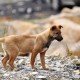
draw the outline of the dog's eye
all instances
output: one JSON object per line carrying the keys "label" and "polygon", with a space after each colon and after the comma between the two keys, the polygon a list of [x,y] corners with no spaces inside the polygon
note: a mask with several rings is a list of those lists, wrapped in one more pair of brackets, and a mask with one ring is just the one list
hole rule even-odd
{"label": "dog's eye", "polygon": [[56,29],[56,26],[55,25],[51,27],[51,29],[52,31]]}

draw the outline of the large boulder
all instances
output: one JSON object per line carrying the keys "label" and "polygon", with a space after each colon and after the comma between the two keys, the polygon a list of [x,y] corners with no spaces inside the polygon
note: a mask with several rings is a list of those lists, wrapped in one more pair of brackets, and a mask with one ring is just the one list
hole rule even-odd
{"label": "large boulder", "polygon": [[[58,43],[54,44],[52,43],[53,46],[49,46],[52,48],[48,49],[51,51],[48,51],[49,56],[50,55],[53,55],[57,54],[62,56],[62,57],[67,55],[67,54],[71,52],[73,55],[80,56],[80,25],[76,23],[75,23],[72,21],[68,19],[62,18],[53,18],[52,20],[51,18],[50,24],[55,25],[55,24],[58,25],[59,25],[59,24],[63,26],[62,33],[62,35],[64,39],[63,42],[66,44],[65,47],[63,43]],[[57,49],[56,47],[57,45]],[[52,51],[52,54],[51,53]]]}

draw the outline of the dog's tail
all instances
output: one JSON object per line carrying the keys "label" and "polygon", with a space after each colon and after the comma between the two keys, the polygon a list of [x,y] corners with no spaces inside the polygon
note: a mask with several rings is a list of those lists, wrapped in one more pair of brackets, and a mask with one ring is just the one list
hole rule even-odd
{"label": "dog's tail", "polygon": [[4,42],[5,40],[5,38],[0,38],[0,42]]}

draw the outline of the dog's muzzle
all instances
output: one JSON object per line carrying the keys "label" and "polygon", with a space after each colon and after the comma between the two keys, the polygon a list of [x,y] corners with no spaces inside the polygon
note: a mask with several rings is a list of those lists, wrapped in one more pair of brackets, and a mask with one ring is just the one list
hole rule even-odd
{"label": "dog's muzzle", "polygon": [[63,39],[63,37],[62,36],[58,36],[54,38],[58,41],[62,41]]}

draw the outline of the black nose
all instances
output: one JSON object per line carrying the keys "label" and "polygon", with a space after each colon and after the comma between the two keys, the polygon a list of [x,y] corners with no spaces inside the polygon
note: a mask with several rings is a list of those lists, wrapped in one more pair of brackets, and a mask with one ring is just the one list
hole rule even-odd
{"label": "black nose", "polygon": [[60,39],[62,42],[63,38],[63,37],[61,37]]}
{"label": "black nose", "polygon": [[63,37],[61,36],[59,36],[55,38],[57,41],[62,41],[63,39]]}

